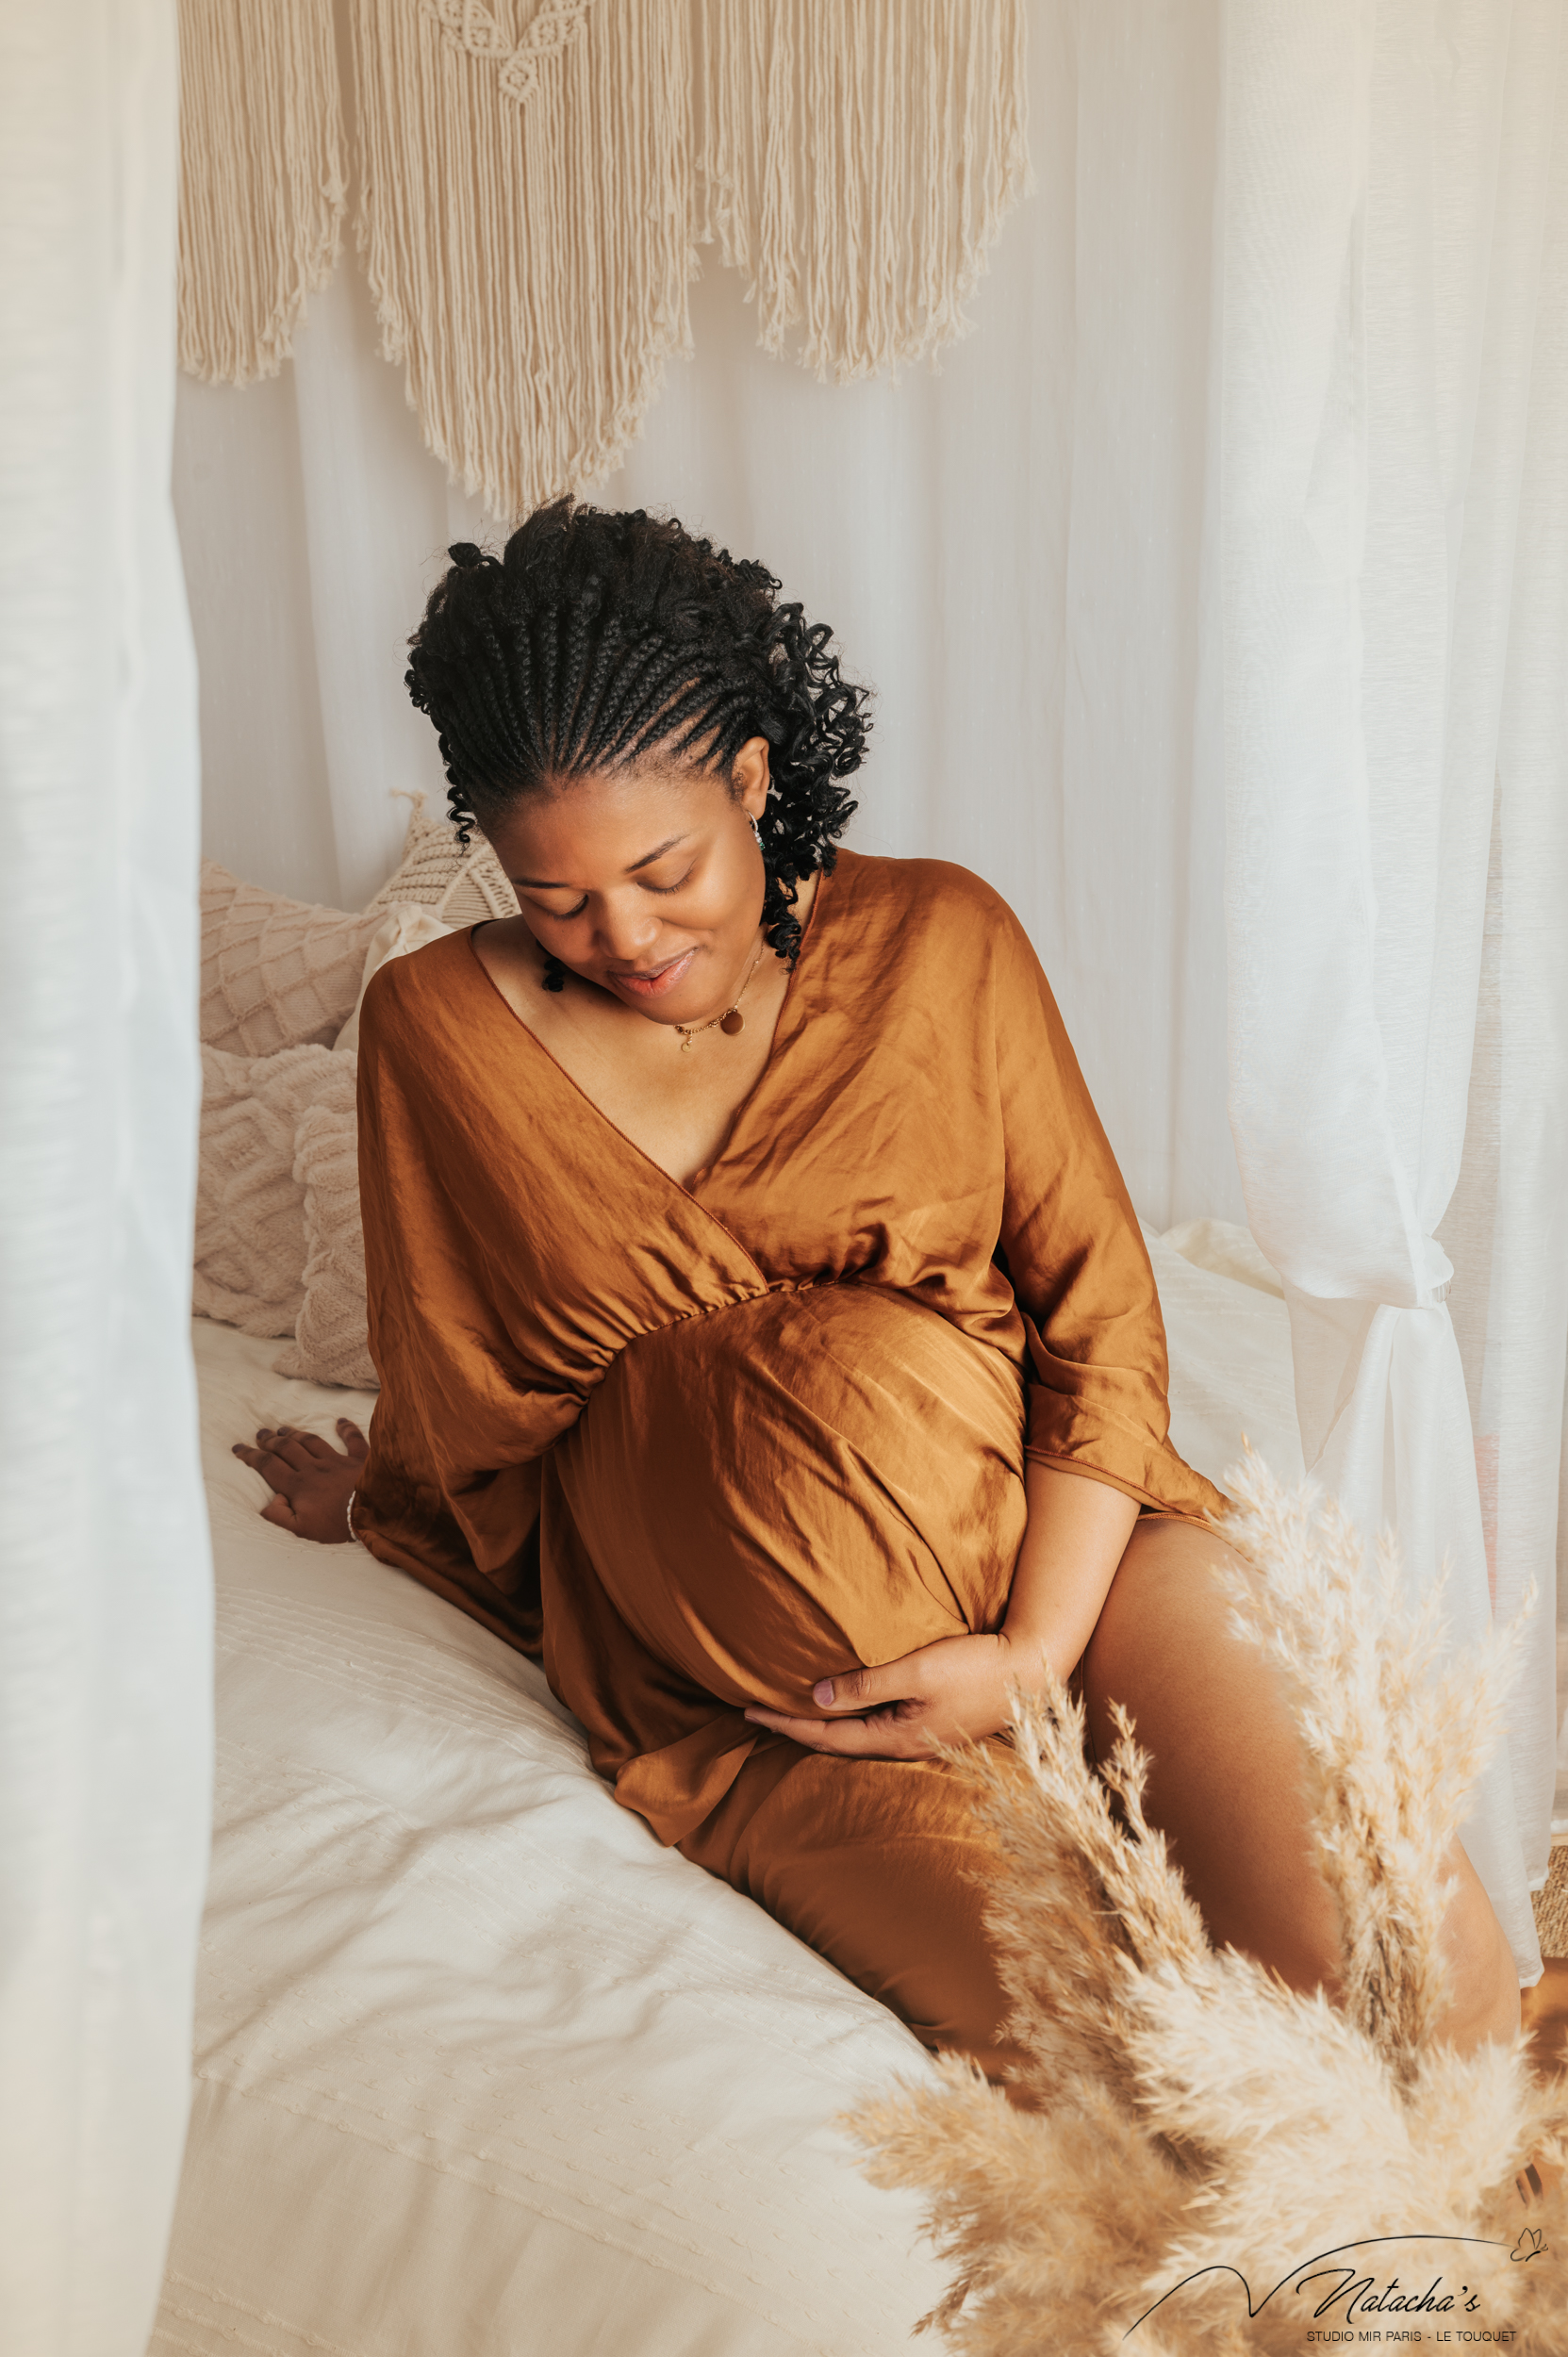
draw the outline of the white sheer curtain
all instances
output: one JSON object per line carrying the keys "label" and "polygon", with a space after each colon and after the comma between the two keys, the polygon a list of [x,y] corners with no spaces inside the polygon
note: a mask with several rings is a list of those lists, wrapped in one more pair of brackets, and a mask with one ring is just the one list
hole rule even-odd
{"label": "white sheer curtain", "polygon": [[0,16],[0,767],[7,921],[0,934],[0,2343],[24,2357],[139,2357],[152,2323],[184,2138],[190,2080],[191,1992],[207,1843],[210,1581],[197,1457],[188,1319],[194,1182],[197,801],[195,680],[169,490],[173,400],[176,76],[174,0],[55,0]]}
{"label": "white sheer curtain", "polygon": [[[1224,81],[1223,573],[1229,797],[1231,1107],[1251,1226],[1288,1284],[1305,1460],[1366,1526],[1395,1525],[1412,1581],[1430,1582],[1447,1554],[1455,1643],[1513,1608],[1531,1576],[1544,1591],[1509,1748],[1481,1788],[1465,1838],[1527,1976],[1538,1956],[1525,1883],[1545,1871],[1553,1774],[1551,1574],[1568,1304],[1561,1220],[1568,1091],[1568,739],[1562,682],[1568,636],[1568,439],[1565,436],[1568,64],[1561,0],[1263,1],[1230,11]],[[1496,848],[1489,1041],[1472,1077],[1491,845]],[[1470,1351],[1465,1368],[1446,1297],[1451,1276]],[[1466,1186],[1441,1244],[1464,1155]]]}
{"label": "white sheer curtain", "polygon": [[[933,374],[836,390],[762,356],[737,288],[708,258],[693,302],[695,358],[676,365],[628,464],[596,496],[665,508],[772,566],[880,690],[853,842],[964,861],[1008,895],[1039,946],[1138,1207],[1150,1221],[1246,1216],[1228,1115],[1226,929],[1235,967],[1231,1058],[1254,1227],[1294,1283],[1308,1453],[1373,1523],[1395,1510],[1419,1577],[1454,1551],[1461,1632],[1487,1609],[1487,1545],[1505,1611],[1529,1574],[1550,1584],[1563,1366],[1561,905],[1560,614],[1560,215],[1556,52],[1562,0],[1034,0],[1030,134],[1038,188],[1006,227],[966,341]],[[424,452],[350,260],[306,321],[294,368],[243,393],[181,385],[175,490],[202,668],[206,849],[242,873],[309,897],[359,901],[394,857],[408,787],[443,793],[432,738],[403,695],[403,643],[449,539],[486,529]],[[1550,1595],[1543,1597],[1510,1755],[1489,1785],[1477,1847],[1527,1973],[1535,1955],[1523,1880],[1544,1871],[1554,1722]],[[1496,833],[1493,1009],[1471,1077],[1489,840]],[[1448,1202],[1453,1315],[1417,1308],[1444,1274],[1435,1234]],[[1380,1437],[1394,1393],[1411,1403],[1396,1442]]]}

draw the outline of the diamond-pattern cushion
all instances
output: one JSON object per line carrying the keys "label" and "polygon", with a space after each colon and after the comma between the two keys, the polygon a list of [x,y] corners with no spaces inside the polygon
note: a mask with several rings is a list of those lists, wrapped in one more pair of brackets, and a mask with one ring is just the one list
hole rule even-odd
{"label": "diamond-pattern cushion", "polygon": [[330,1046],[355,1005],[368,946],[381,920],[379,911],[353,914],[292,900],[239,880],[215,863],[204,862],[202,872],[202,935],[201,1036],[204,1044],[223,1053],[255,1058],[301,1045]]}

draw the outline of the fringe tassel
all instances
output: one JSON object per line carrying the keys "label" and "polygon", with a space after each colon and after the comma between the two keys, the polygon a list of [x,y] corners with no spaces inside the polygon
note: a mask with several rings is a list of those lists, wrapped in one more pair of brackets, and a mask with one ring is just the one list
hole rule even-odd
{"label": "fringe tassel", "polygon": [[684,0],[555,0],[519,39],[476,0],[353,0],[361,179],[357,235],[379,311],[385,357],[403,361],[406,391],[433,452],[499,519],[513,519],[619,465],[661,382],[666,355],[691,349],[686,287],[695,268],[690,240],[687,14]]}
{"label": "fringe tassel", "polygon": [[801,361],[822,380],[845,382],[925,359],[969,330],[963,306],[982,272],[1003,219],[1032,183],[1027,150],[1026,0],[701,0],[695,236],[745,275],[765,349],[782,354],[790,330],[803,321]]}
{"label": "fringe tassel", "polygon": [[179,0],[181,185],[179,225],[179,362],[192,376],[239,386],[278,373],[308,293],[325,284],[337,263],[345,202],[340,110],[331,0]]}

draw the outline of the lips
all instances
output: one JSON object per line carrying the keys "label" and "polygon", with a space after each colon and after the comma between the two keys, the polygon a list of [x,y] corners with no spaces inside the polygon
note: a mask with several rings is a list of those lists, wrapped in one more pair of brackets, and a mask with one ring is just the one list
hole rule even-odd
{"label": "lips", "polygon": [[660,997],[676,988],[685,978],[696,954],[695,948],[690,948],[659,967],[643,971],[609,971],[606,978],[617,989],[643,1001]]}

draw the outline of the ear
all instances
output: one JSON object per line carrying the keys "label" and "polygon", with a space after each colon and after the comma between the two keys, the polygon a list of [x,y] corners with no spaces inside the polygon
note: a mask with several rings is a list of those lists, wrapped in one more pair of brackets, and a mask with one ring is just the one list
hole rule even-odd
{"label": "ear", "polygon": [[760,820],[767,802],[770,785],[769,750],[767,739],[759,735],[747,740],[737,754],[731,772],[731,791],[750,817]]}

